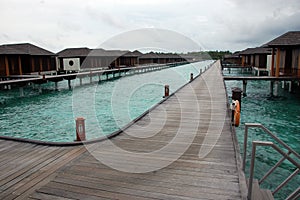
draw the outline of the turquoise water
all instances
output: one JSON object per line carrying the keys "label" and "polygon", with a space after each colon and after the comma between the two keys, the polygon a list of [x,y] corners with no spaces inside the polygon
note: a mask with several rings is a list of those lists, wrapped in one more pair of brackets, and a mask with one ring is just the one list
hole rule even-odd
{"label": "turquoise water", "polygon": [[38,89],[28,86],[24,89],[25,97],[19,97],[19,90],[15,89],[8,91],[0,91],[0,129],[1,135],[45,141],[62,142],[70,142],[75,140],[75,118],[80,116],[86,118],[86,127],[87,139],[94,139],[111,133],[118,130],[161,100],[164,93],[164,85],[170,85],[170,94],[189,81],[191,72],[195,76],[200,73],[198,72],[213,61],[203,61],[205,62],[194,63],[158,71],[119,78],[98,83],[97,81],[98,77],[94,79],[95,84],[89,84],[89,77],[83,80],[83,86],[79,86],[79,80],[73,81],[73,90],[68,90],[67,81],[59,82],[59,91],[54,91],[54,83],[49,83],[42,85],[43,89],[42,95],[38,93]]}
{"label": "turquoise water", "polygon": [[[242,97],[241,123],[240,127],[236,128],[237,135],[241,149],[243,153],[244,125],[246,123],[260,123],[277,135],[282,140],[294,149],[298,153],[300,153],[300,92],[291,94],[286,89],[282,89],[280,83],[279,97],[272,97],[269,95],[270,91],[270,81],[248,81],[247,88],[247,97]],[[275,151],[270,148],[262,147],[258,147],[257,153],[257,157],[255,165],[256,178],[261,178],[281,157]],[[285,161],[275,172],[275,174],[271,175],[262,185],[263,188],[274,189],[296,169],[289,161]],[[300,185],[300,176],[299,174],[274,197],[277,199],[283,199],[285,198]],[[251,128],[249,131],[249,145],[251,145],[252,140],[270,141],[275,142],[271,138],[258,129]],[[231,87],[238,87],[242,88],[242,81],[226,81],[226,85],[229,98],[231,102]],[[250,155],[251,147],[252,146],[248,146],[246,175],[249,175]],[[240,70],[234,70],[230,75],[235,75],[240,73]],[[224,74],[229,75],[227,70]]]}

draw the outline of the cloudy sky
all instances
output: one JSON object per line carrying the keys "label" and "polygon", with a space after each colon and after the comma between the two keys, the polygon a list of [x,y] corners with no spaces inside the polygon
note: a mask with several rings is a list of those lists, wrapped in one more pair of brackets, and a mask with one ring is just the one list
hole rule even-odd
{"label": "cloudy sky", "polygon": [[[300,30],[300,0],[295,0],[0,0],[0,44],[30,42],[54,52],[71,47],[87,47],[94,48],[114,38],[120,39],[120,33],[124,40],[133,32],[132,36],[128,43],[140,33],[135,30],[149,30],[149,28],[164,30],[162,34],[168,43],[174,42],[178,44],[175,50],[179,52],[188,50],[179,46],[184,46],[185,41],[177,42],[185,37],[196,43],[198,47],[191,45],[189,50],[227,50],[234,51],[252,47],[259,46],[284,33],[291,30]],[[168,31],[174,35],[178,34],[178,37],[168,37]],[[147,36],[142,39],[147,40]]]}

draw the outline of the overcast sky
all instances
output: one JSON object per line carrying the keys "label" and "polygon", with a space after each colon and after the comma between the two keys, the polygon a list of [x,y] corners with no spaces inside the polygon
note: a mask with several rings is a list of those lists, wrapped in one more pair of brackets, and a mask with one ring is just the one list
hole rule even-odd
{"label": "overcast sky", "polygon": [[[164,29],[177,34],[181,37],[169,37],[162,33],[168,42],[175,42],[181,45],[185,41],[179,42],[177,41],[185,37],[196,43],[203,50],[227,50],[234,51],[259,46],[290,30],[300,30],[300,0],[26,0],[0,0],[0,44],[30,42],[56,53],[64,48],[75,47],[87,47],[94,48],[120,34],[127,36],[131,33],[135,33],[130,41],[136,37],[138,30],[147,28]],[[177,46],[176,51],[187,51]],[[195,50],[199,50],[195,45],[191,45]]]}

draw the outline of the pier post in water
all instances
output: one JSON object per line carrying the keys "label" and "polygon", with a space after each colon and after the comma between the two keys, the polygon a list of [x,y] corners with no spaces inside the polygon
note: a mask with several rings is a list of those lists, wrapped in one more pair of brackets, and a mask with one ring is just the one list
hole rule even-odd
{"label": "pier post in water", "polygon": [[279,81],[275,81],[274,84],[274,89],[273,93],[276,98],[278,95],[278,93]]}
{"label": "pier post in water", "polygon": [[24,97],[24,88],[23,87],[19,87],[20,95],[20,97]]}
{"label": "pier post in water", "polygon": [[274,81],[270,81],[270,95],[273,96],[273,93]]}
{"label": "pier post in water", "polygon": [[169,85],[165,85],[165,93],[164,97],[168,97],[169,95]]}
{"label": "pier post in water", "polygon": [[55,91],[58,91],[58,82],[55,82]]}
{"label": "pier post in water", "polygon": [[90,71],[90,83],[92,83],[92,71]]}
{"label": "pier post in water", "polygon": [[39,94],[42,94],[42,87],[40,83],[38,87]]}
{"label": "pier post in water", "polygon": [[291,94],[292,90],[292,81],[289,81],[288,83],[289,87],[289,91]]}
{"label": "pier post in water", "polygon": [[85,119],[83,117],[80,117],[76,118],[76,141],[84,141],[86,140],[85,127]]}
{"label": "pier post in water", "polygon": [[243,80],[243,96],[247,96],[246,90],[247,88],[247,80]]}
{"label": "pier post in water", "polygon": [[69,90],[71,90],[72,89],[71,84],[71,80],[69,78],[68,83]]}

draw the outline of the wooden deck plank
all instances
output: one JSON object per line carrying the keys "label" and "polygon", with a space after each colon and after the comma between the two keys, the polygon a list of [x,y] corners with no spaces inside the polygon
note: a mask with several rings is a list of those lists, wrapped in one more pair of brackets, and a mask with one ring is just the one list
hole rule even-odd
{"label": "wooden deck plank", "polygon": [[[10,159],[8,155],[1,157],[0,163],[9,167],[10,176],[0,174],[9,180],[0,180],[5,184],[1,191],[1,199],[93,199],[205,199],[241,199],[239,172],[236,163],[236,154],[233,144],[230,119],[227,113],[226,94],[219,63],[215,63],[213,67],[158,106],[118,136],[109,140],[85,146],[91,151],[85,151],[84,147],[61,148],[55,147],[48,153],[41,148],[41,153],[37,154],[39,146],[24,145],[26,152],[21,152],[22,144],[10,143],[17,148],[13,150],[7,147],[0,148],[1,151],[14,155]],[[120,166],[134,166],[140,168],[151,168],[156,166],[156,161],[171,161],[174,156],[180,157],[167,166],[151,172],[143,173],[129,173],[116,170],[105,165],[92,156],[100,154]],[[125,157],[117,153],[110,145],[111,141],[115,145],[127,151],[137,153]],[[158,156],[152,156],[148,153],[159,150],[171,142],[176,145]],[[199,158],[199,149],[211,149],[205,158]],[[13,169],[15,159],[20,159],[24,164],[17,170]],[[188,144],[188,148],[182,152],[183,147]],[[179,138],[177,142],[172,141],[174,137]],[[177,131],[181,131],[181,135],[176,135]],[[196,129],[191,126],[197,123]],[[11,161],[5,164],[4,160]],[[188,137],[191,141],[185,141]],[[27,152],[33,149],[32,153]]]}

